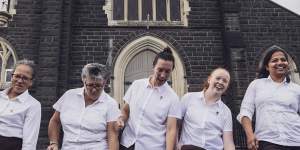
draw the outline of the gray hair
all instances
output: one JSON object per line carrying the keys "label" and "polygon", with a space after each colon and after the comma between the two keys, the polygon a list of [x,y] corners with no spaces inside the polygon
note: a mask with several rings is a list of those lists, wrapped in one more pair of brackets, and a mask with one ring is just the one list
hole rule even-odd
{"label": "gray hair", "polygon": [[110,71],[109,68],[104,65],[97,63],[90,63],[88,64],[87,64],[83,67],[81,75],[82,79],[86,79],[87,77],[90,78],[94,78],[98,79],[105,80],[109,79],[110,75]]}
{"label": "gray hair", "polygon": [[30,67],[32,71],[32,78],[34,78],[35,74],[35,64],[33,60],[23,59],[18,61],[17,61],[13,69],[13,72],[15,72],[16,68],[20,65],[26,65]]}

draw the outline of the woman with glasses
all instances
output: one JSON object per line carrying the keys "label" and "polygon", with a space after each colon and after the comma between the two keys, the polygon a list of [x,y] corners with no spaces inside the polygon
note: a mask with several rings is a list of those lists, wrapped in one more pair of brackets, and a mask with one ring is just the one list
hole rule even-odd
{"label": "woman with glasses", "polygon": [[105,86],[106,82],[109,77],[109,72],[104,65],[96,63],[92,63],[84,66],[82,70],[82,81],[85,87],[68,90],[53,106],[55,111],[49,123],[48,133],[50,144],[47,150],[56,150],[58,149],[60,133],[60,126],[62,126],[64,136],[63,134],[62,150],[114,150],[118,149],[118,133],[114,126],[114,124],[120,114],[117,102],[106,93],[103,90]]}
{"label": "woman with glasses", "polygon": [[34,65],[33,61],[27,60],[18,61],[13,71],[11,82],[11,86],[3,91],[0,92],[0,150],[35,150],[37,142],[39,132],[41,117],[41,105],[39,101],[38,101],[29,94],[28,90],[32,85],[32,81],[34,74]]}

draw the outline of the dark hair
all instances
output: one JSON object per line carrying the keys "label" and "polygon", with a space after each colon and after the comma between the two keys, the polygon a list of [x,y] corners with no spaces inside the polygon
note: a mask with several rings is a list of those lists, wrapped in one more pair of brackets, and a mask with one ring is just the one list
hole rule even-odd
{"label": "dark hair", "polygon": [[173,56],[172,53],[171,49],[168,47],[167,47],[163,49],[163,51],[157,54],[153,62],[153,68],[157,63],[158,59],[162,59],[168,61],[172,61],[173,65],[173,69],[172,67],[173,70],[175,66],[175,61]]}
{"label": "dark hair", "polygon": [[26,65],[30,67],[32,72],[32,80],[35,76],[35,64],[33,60],[23,59],[18,61],[17,61],[13,69],[13,74],[15,72],[16,68],[20,65]]}
{"label": "dark hair", "polygon": [[228,72],[230,74],[228,70],[226,68],[220,67],[218,67],[212,70],[207,78],[202,85],[202,90],[205,91],[207,90],[209,86],[208,79],[215,71],[221,69],[219,70],[224,70]]}
{"label": "dark hair", "polygon": [[[256,77],[259,79],[260,78],[267,78],[269,75],[269,71],[267,71],[266,67],[268,64],[272,56],[275,52],[282,52],[284,55],[287,61],[288,61],[288,53],[283,49],[275,45],[273,46],[272,46],[267,49],[266,50],[263,54],[260,60],[260,62],[258,66],[257,75]],[[286,80],[289,84],[290,81],[290,78],[287,72],[286,76]]]}

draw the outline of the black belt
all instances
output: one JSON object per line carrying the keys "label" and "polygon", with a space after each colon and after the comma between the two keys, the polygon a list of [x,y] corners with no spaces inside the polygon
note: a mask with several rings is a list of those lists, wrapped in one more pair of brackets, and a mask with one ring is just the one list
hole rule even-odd
{"label": "black belt", "polygon": [[3,150],[21,150],[22,148],[22,141],[24,141],[20,138],[14,137],[9,137],[1,136],[0,134],[0,149]]}
{"label": "black belt", "polygon": [[128,148],[127,148],[124,146],[120,144],[119,146],[119,150],[134,150],[135,148],[134,149],[135,145],[135,144],[132,145]]}
{"label": "black belt", "polygon": [[192,145],[183,145],[181,148],[181,150],[206,150],[204,149],[203,148]]}

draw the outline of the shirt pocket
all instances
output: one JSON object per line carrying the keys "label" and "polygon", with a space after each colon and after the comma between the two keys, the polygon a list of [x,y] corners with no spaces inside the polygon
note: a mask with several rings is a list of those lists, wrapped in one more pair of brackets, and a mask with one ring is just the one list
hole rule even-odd
{"label": "shirt pocket", "polygon": [[205,128],[205,117],[206,113],[203,108],[199,107],[189,106],[191,107],[188,107],[185,115],[184,118],[185,121],[188,122],[193,125],[196,126],[201,129]]}
{"label": "shirt pocket", "polygon": [[260,89],[262,90],[258,90],[256,91],[255,100],[255,105],[257,106],[264,105],[264,103],[269,103],[271,99],[272,100],[274,96],[274,91],[264,90]]}
{"label": "shirt pocket", "polygon": [[66,125],[75,126],[79,125],[80,121],[80,116],[81,110],[77,109],[79,108],[68,106],[64,106],[66,107],[62,107],[60,114],[60,120],[62,124],[62,125]]}
{"label": "shirt pocket", "polygon": [[160,124],[164,124],[167,120],[168,114],[170,107],[170,103],[168,101],[164,100],[161,100],[155,103],[152,102],[152,104],[155,104],[147,108],[148,110],[147,112],[151,115],[153,115],[155,120],[159,122]]}
{"label": "shirt pocket", "polygon": [[130,107],[130,115],[134,115],[139,114],[142,112],[143,112],[143,107],[147,100],[147,95],[145,95],[145,91],[141,91],[143,92],[137,92],[137,93],[133,98],[132,96],[132,100],[131,100],[129,105]]}
{"label": "shirt pocket", "polygon": [[85,112],[85,113],[82,119],[82,123],[84,127],[88,130],[92,132],[98,133],[102,131],[106,130],[107,121],[107,110],[106,108],[102,108],[100,109],[91,109]]}
{"label": "shirt pocket", "polygon": [[291,92],[288,92],[288,91],[284,93],[278,92],[275,97],[274,95],[274,100],[276,100],[277,104],[282,106],[283,107],[287,109],[295,109],[293,110],[298,111],[296,110],[298,103],[299,100],[298,97],[295,93]]}
{"label": "shirt pocket", "polygon": [[205,128],[206,130],[211,132],[214,135],[221,135],[222,132],[224,128],[225,124],[225,117],[222,112],[219,111],[221,110],[215,109],[210,109],[207,115],[205,124]]}

